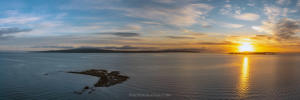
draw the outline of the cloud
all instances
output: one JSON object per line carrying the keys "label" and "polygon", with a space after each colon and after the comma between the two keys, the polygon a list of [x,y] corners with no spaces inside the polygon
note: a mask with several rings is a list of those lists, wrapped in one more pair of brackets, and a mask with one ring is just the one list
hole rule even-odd
{"label": "cloud", "polygon": [[244,27],[244,25],[238,24],[224,23],[223,22],[223,27],[230,28],[239,28]]}
{"label": "cloud", "polygon": [[229,41],[224,41],[222,42],[201,42],[197,44],[206,45],[235,45],[237,44]]}
{"label": "cloud", "polygon": [[269,40],[274,40],[274,37],[269,35],[256,35],[252,37],[251,38],[251,39],[256,40],[264,40],[262,41]]}
{"label": "cloud", "polygon": [[121,30],[126,31],[137,31],[142,29],[143,28],[139,25],[135,24],[127,24],[129,25],[125,25],[124,27],[117,29],[121,31]]}
{"label": "cloud", "polygon": [[300,6],[300,0],[298,0],[297,5],[299,8]]}
{"label": "cloud", "polygon": [[8,17],[6,18],[1,18],[0,20],[0,24],[23,24],[31,22],[36,21],[40,19],[39,17]]}
{"label": "cloud", "polygon": [[275,18],[281,14],[281,9],[273,6],[265,6],[264,11],[266,15],[267,15],[270,20],[274,20]]}
{"label": "cloud", "polygon": [[[202,3],[197,3],[189,4],[188,1],[174,0],[157,0],[135,1],[124,1],[126,0],[110,1],[111,2],[103,1],[88,0],[84,2],[80,1],[74,1],[74,2],[71,6],[63,7],[61,8],[66,9],[83,9],[92,10],[90,9],[97,10],[104,10],[102,9],[108,10],[117,11],[126,16],[138,18],[142,18],[152,22],[158,22],[162,24],[176,26],[187,26],[192,25],[197,23],[201,24],[202,22],[203,21],[199,22],[198,20],[205,19],[206,14],[214,8],[214,7],[208,4]],[[77,8],[77,4],[84,5],[84,7]],[[172,5],[169,4],[172,3]]]}
{"label": "cloud", "polygon": [[161,23],[148,21],[145,21],[140,23],[146,24],[153,25],[161,25]]}
{"label": "cloud", "polygon": [[263,22],[263,25],[261,26],[254,26],[252,27],[255,31],[256,30],[260,32],[263,32],[271,34],[278,40],[285,40],[298,38],[295,35],[300,32],[300,21],[298,21],[286,18],[284,18],[280,20],[274,23],[275,22],[266,21],[268,22]]}
{"label": "cloud", "polygon": [[5,10],[5,14],[11,16],[12,15],[16,15],[20,13],[16,10],[7,10],[6,12]]}
{"label": "cloud", "polygon": [[280,5],[285,5],[290,3],[290,0],[277,0],[276,3]]}
{"label": "cloud", "polygon": [[0,28],[0,39],[5,39],[13,37],[12,35],[18,33],[25,32],[29,32],[33,30],[31,29],[22,29],[14,27],[10,28]]}
{"label": "cloud", "polygon": [[224,7],[219,10],[220,14],[229,16],[240,20],[253,21],[258,19],[261,17],[257,14],[253,13],[245,13],[241,14],[242,8],[238,6],[233,6],[229,4],[226,4],[223,6]]}
{"label": "cloud", "polygon": [[0,40],[4,40],[8,39],[13,38],[13,36],[9,36],[1,35],[0,33]]}
{"label": "cloud", "polygon": [[289,14],[287,13],[294,13],[298,11],[294,10],[290,10],[289,8],[281,8],[274,6],[265,5],[264,10],[265,15],[267,15],[269,20],[274,21],[276,21],[279,16],[281,16],[285,17]]}
{"label": "cloud", "polygon": [[[37,23],[27,25],[35,29],[25,34],[18,34],[18,37],[42,37],[55,36],[70,35],[72,34],[81,35],[85,33],[89,34],[90,33],[98,33],[104,31],[108,31],[103,28],[104,26],[102,26],[98,24],[83,24],[85,25],[79,24],[73,24],[59,20],[44,20]],[[110,27],[108,26],[107,26],[105,27]],[[108,30],[111,31],[113,30]],[[109,28],[105,28],[107,29]],[[117,29],[116,27],[115,29]]]}
{"label": "cloud", "polygon": [[247,5],[251,7],[254,7],[256,5],[253,3],[248,3]]}
{"label": "cloud", "polygon": [[155,21],[160,22],[164,24],[179,26],[187,26],[195,24],[199,21],[196,20],[199,18],[205,18],[204,16],[211,10],[214,8],[214,7],[207,4],[199,3],[197,4],[191,4],[181,7],[170,8],[164,7],[150,7],[138,8],[134,9],[132,8],[128,8],[125,10],[127,15],[128,16],[142,18]]}
{"label": "cloud", "polygon": [[196,32],[191,30],[185,29],[181,31],[184,32],[182,33],[189,34],[195,36],[201,36],[208,35],[202,32]]}
{"label": "cloud", "polygon": [[289,11],[289,9],[287,8],[283,8],[282,13],[283,15],[281,16],[287,16],[287,15]]}
{"label": "cloud", "polygon": [[114,50],[128,50],[143,49],[157,49],[154,47],[140,47],[128,45],[120,46],[100,46],[102,47],[94,46],[81,46],[77,47],[71,46],[53,46],[49,45],[51,46],[33,46],[30,48],[41,48],[56,49],[77,49],[79,48],[84,49],[82,48],[89,49],[87,48],[94,49],[99,49]]}
{"label": "cloud", "polygon": [[222,7],[224,8],[222,8],[218,11],[223,15],[227,15],[231,16],[235,15],[240,14],[242,9],[240,8],[242,7],[234,6],[233,6],[229,4],[226,4]]}
{"label": "cloud", "polygon": [[282,39],[289,39],[293,38],[296,33],[299,32],[300,32],[300,22],[298,21],[293,20],[289,19],[281,19],[276,25],[274,28],[273,32],[274,30],[274,33],[273,34],[278,37]]}
{"label": "cloud", "polygon": [[207,13],[214,9],[214,6],[204,3],[199,3],[193,2],[192,4],[192,0],[148,0],[144,1],[134,0],[112,0],[108,1],[102,0],[73,0],[71,3],[60,7],[60,9],[66,10],[70,10],[74,9],[79,10],[92,10],[96,11],[101,10],[109,10],[112,12],[118,12],[118,16],[122,15],[125,16],[130,17],[137,18],[150,22],[160,23],[160,24],[173,26],[178,27],[189,26],[194,24],[198,24],[207,23],[205,19],[206,19]]}
{"label": "cloud", "polygon": [[31,29],[21,29],[14,27],[12,28],[0,28],[0,34],[12,34],[22,32],[28,32],[33,30]]}
{"label": "cloud", "polygon": [[239,14],[232,16],[235,18],[240,20],[253,21],[254,21],[260,18],[260,16],[256,14],[252,13],[245,13],[243,14]]}
{"label": "cloud", "polygon": [[113,35],[121,37],[137,37],[141,35],[139,33],[125,32],[108,32],[106,33],[97,33],[100,34],[106,34]]}
{"label": "cloud", "polygon": [[202,25],[201,26],[205,28],[211,28],[213,26],[207,23],[202,23]]}
{"label": "cloud", "polygon": [[224,7],[229,8],[233,7],[229,4],[225,4]]}
{"label": "cloud", "polygon": [[294,13],[299,12],[295,9],[291,9],[293,10],[289,10],[289,13]]}
{"label": "cloud", "polygon": [[154,0],[154,2],[160,3],[169,4],[176,2],[176,0]]}
{"label": "cloud", "polygon": [[47,48],[60,49],[71,49],[75,47],[72,46],[33,46],[30,48]]}
{"label": "cloud", "polygon": [[174,39],[196,39],[194,37],[182,36],[166,36],[167,38]]}
{"label": "cloud", "polygon": [[130,46],[122,47],[97,47],[83,46],[79,47],[67,46],[54,46],[50,45],[48,46],[33,46],[30,48],[42,48],[57,49],[68,49],[83,48],[88,48],[103,49],[117,49],[122,48],[127,49],[131,49],[135,48]]}
{"label": "cloud", "polygon": [[140,49],[157,49],[154,47],[140,47],[134,46],[127,45],[119,47],[114,46],[100,47],[97,48],[104,49],[112,49],[123,50],[127,50]]}
{"label": "cloud", "polygon": [[61,13],[57,15],[56,14],[56,19],[60,19],[68,15],[68,13]]}

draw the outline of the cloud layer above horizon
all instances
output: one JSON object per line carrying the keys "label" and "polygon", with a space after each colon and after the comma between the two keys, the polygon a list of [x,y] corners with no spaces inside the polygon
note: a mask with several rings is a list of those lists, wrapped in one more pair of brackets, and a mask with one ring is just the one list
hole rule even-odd
{"label": "cloud layer above horizon", "polygon": [[[285,47],[287,51],[296,51],[300,46],[299,34],[300,30],[300,0],[53,0],[49,1],[31,0],[11,0],[9,1],[0,1],[0,50],[42,50],[84,47],[122,47],[126,46],[131,47],[148,48],[205,48],[215,52],[223,52],[232,50],[237,41],[247,38],[251,39],[258,45],[270,46],[280,48]],[[277,45],[279,41],[283,45]]]}

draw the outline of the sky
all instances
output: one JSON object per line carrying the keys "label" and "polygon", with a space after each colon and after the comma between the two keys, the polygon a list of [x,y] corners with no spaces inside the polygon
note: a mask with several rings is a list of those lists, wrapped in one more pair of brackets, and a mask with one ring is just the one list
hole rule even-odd
{"label": "sky", "polygon": [[296,52],[300,52],[300,0],[46,0],[0,0],[0,51],[25,51],[48,50],[64,49],[88,47],[123,49],[196,49],[212,52],[223,52],[236,51],[237,46],[242,42],[249,42],[255,47],[256,51]]}

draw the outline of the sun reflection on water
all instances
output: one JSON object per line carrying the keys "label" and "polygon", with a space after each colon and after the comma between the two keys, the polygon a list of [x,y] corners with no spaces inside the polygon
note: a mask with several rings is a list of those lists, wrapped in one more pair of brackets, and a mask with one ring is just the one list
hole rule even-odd
{"label": "sun reflection on water", "polygon": [[239,97],[244,98],[245,98],[248,91],[249,85],[248,80],[249,82],[249,66],[248,57],[246,56],[244,57],[243,58],[243,63],[241,71],[239,85],[238,89]]}

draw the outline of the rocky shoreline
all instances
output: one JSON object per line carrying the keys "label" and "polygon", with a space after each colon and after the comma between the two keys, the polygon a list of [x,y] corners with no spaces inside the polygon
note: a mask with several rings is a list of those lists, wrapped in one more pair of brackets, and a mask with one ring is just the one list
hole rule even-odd
{"label": "rocky shoreline", "polygon": [[87,93],[93,93],[91,92],[95,91],[95,87],[107,87],[115,85],[123,82],[127,80],[128,78],[129,80],[129,77],[124,75],[120,75],[120,72],[118,71],[114,71],[108,72],[107,70],[101,69],[89,69],[91,70],[79,71],[81,72],[72,71],[66,72],[69,73],[80,74],[94,76],[99,77],[99,80],[93,85],[95,86],[88,87],[90,86],[86,86],[80,91],[76,91],[73,93],[81,94],[86,91],[89,90],[91,90]]}

